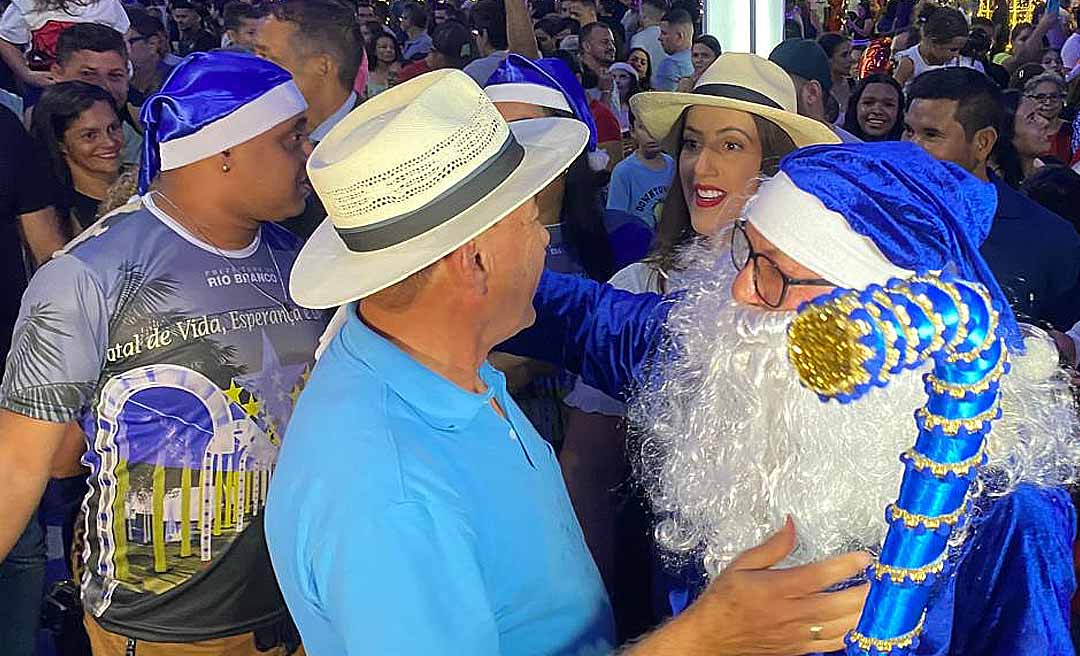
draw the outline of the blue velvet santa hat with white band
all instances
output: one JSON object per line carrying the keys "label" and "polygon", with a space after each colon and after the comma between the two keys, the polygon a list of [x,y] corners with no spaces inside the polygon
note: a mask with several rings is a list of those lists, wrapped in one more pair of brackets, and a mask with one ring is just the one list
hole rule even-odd
{"label": "blue velvet santa hat with white band", "polygon": [[543,58],[534,60],[512,53],[501,63],[484,86],[484,91],[493,102],[516,102],[541,106],[569,113],[589,128],[589,139],[586,145],[590,166],[593,170],[602,170],[608,163],[607,153],[598,149],[598,131],[583,87],[568,66],[559,58]]}
{"label": "blue velvet santa hat with white band", "polygon": [[175,67],[161,88],[144,103],[140,117],[145,128],[143,156],[139,174],[139,193],[145,193],[160,171],[176,169],[212,156],[254,138],[306,110],[307,104],[288,72],[276,64],[247,53],[231,51],[214,51],[189,55]]}
{"label": "blue velvet santa hat with white band", "polygon": [[1003,292],[979,250],[990,231],[998,200],[994,185],[979,180],[955,164],[935,160],[917,145],[899,142],[815,146],[799,149],[782,160],[779,173],[763,184],[744,212],[747,219],[763,236],[791,258],[842,288],[862,289],[872,284],[884,285],[890,278],[908,278],[919,272],[950,270],[961,278],[985,285],[995,304],[1009,346],[1015,350],[1023,350],[1019,328]]}

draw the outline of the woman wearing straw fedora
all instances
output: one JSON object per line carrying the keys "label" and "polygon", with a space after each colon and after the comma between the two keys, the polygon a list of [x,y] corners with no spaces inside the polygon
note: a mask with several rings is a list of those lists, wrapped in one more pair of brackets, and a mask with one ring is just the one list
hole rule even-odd
{"label": "woman wearing straw fedora", "polygon": [[[693,93],[652,92],[637,94],[631,99],[634,114],[654,136],[667,135],[666,144],[678,161],[675,181],[664,200],[652,251],[643,262],[632,264],[615,275],[611,285],[628,291],[663,293],[680,289],[680,252],[692,239],[717,235],[739,216],[747,199],[756,191],[759,178],[776,174],[781,158],[801,146],[839,141],[823,123],[798,115],[795,91],[790,77],[778,65],[758,56],[741,53],[723,54],[703,72]],[[567,485],[594,557],[611,588],[616,546],[614,516],[618,500],[610,491],[618,488],[626,474],[622,452],[626,429],[622,404],[579,380],[564,402],[571,408],[561,457]]]}
{"label": "woman wearing straw fedora", "polygon": [[[609,603],[572,511],[552,449],[537,435],[507,393],[505,379],[484,361],[490,349],[534,320],[531,299],[541,273],[547,234],[539,222],[535,197],[578,156],[587,141],[587,128],[576,120],[549,118],[506,123],[476,83],[459,71],[444,70],[417,77],[365,103],[334,128],[313,152],[308,164],[309,177],[330,215],[303,248],[290,283],[298,304],[322,309],[347,303],[346,322],[320,360],[292,416],[271,487],[265,517],[267,540],[279,582],[309,654],[456,654],[609,654],[614,646]],[[796,570],[767,571],[792,548],[794,532],[787,528],[737,562],[680,617],[632,647],[632,654],[746,653],[749,646],[774,645],[773,653],[805,653],[811,642],[794,618],[809,614],[850,626],[857,618],[861,600],[817,593],[865,567],[864,557],[846,557]],[[771,608],[783,596],[783,609]]]}

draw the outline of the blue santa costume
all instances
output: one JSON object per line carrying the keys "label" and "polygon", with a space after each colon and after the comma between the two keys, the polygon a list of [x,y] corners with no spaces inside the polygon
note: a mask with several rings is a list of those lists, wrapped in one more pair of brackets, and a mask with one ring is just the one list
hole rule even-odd
{"label": "blue santa costume", "polygon": [[[1076,517],[1068,494],[1061,488],[1022,484],[1003,498],[979,498],[972,532],[953,561],[952,574],[941,578],[930,595],[920,643],[912,653],[930,655],[1073,655],[1069,632],[1069,603],[1076,588],[1071,560]],[[989,288],[1000,313],[1005,336],[1013,350],[1023,349],[1016,323],[978,250],[990,227],[996,203],[993,189],[949,165],[937,162],[910,144],[887,143],[852,146],[823,146],[799,151],[785,159],[780,168],[797,192],[818,198],[828,209],[843,216],[853,232],[869,240],[897,270],[952,270]],[[623,292],[587,281],[545,272],[534,301],[538,322],[506,345],[507,351],[557,363],[581,375],[586,384],[620,397],[639,380],[665,335],[665,319],[678,298]],[[799,256],[801,214],[795,211],[772,223],[773,231],[794,225],[788,235],[762,233],[795,260],[843,288],[855,285],[838,272],[843,259],[836,255],[836,272]]]}

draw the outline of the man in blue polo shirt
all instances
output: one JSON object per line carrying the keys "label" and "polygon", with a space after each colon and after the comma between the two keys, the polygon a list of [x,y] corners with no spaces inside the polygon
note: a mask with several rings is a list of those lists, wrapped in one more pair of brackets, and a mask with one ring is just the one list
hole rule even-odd
{"label": "man in blue polo shirt", "polygon": [[915,79],[908,92],[904,139],[918,144],[938,160],[950,161],[961,166],[980,179],[993,183],[997,191],[997,209],[989,235],[981,247],[982,254],[1008,297],[1014,311],[1022,321],[1050,323],[1062,330],[1070,328],[1080,317],[1080,238],[1069,223],[1023,195],[988,170],[988,160],[999,135],[999,127],[1004,119],[1000,91],[988,77],[970,68],[951,67],[926,72]]}
{"label": "man in blue polo shirt", "polygon": [[[447,70],[412,79],[385,93],[378,109],[360,106],[328,134],[309,159],[308,175],[331,214],[305,245],[291,280],[292,293],[308,308],[343,306],[344,325],[323,354],[293,414],[269,494],[265,523],[271,558],[284,596],[310,656],[361,654],[428,655],[608,654],[615,648],[610,605],[566,493],[556,456],[511,399],[503,376],[485,362],[491,348],[535,321],[531,300],[544,265],[547,231],[541,226],[535,197],[583,151],[589,130],[576,119],[548,118],[506,123],[481,89],[464,72]],[[860,589],[824,595],[819,592],[865,567],[867,560],[859,553],[795,570],[768,571],[795,546],[790,526],[731,566],[687,611],[632,648],[634,654],[744,653],[758,643],[788,646],[787,654],[838,648],[863,603]]]}

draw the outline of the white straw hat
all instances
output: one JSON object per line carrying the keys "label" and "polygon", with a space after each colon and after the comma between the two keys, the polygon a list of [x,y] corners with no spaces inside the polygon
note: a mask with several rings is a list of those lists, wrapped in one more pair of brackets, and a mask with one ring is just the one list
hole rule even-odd
{"label": "white straw hat", "polygon": [[839,138],[826,124],[797,114],[797,99],[794,84],[786,72],[773,62],[753,54],[741,53],[724,53],[705,70],[690,93],[670,92],[647,92],[636,94],[630,99],[632,111],[651,134],[660,139],[667,138],[685,109],[694,106],[720,107],[746,112],[769,120],[790,136],[797,148],[817,144],[830,144],[841,143]]}
{"label": "white straw hat", "polygon": [[314,150],[307,165],[309,178],[329,214],[301,250],[291,276],[290,289],[294,302],[309,308],[328,308],[368,296],[415,274],[485,231],[543,189],[566,170],[583,149],[589,136],[587,126],[573,119],[549,118],[518,121],[508,126],[484,92],[462,71],[446,69],[422,75],[392,88],[361,105],[330,131]]}

